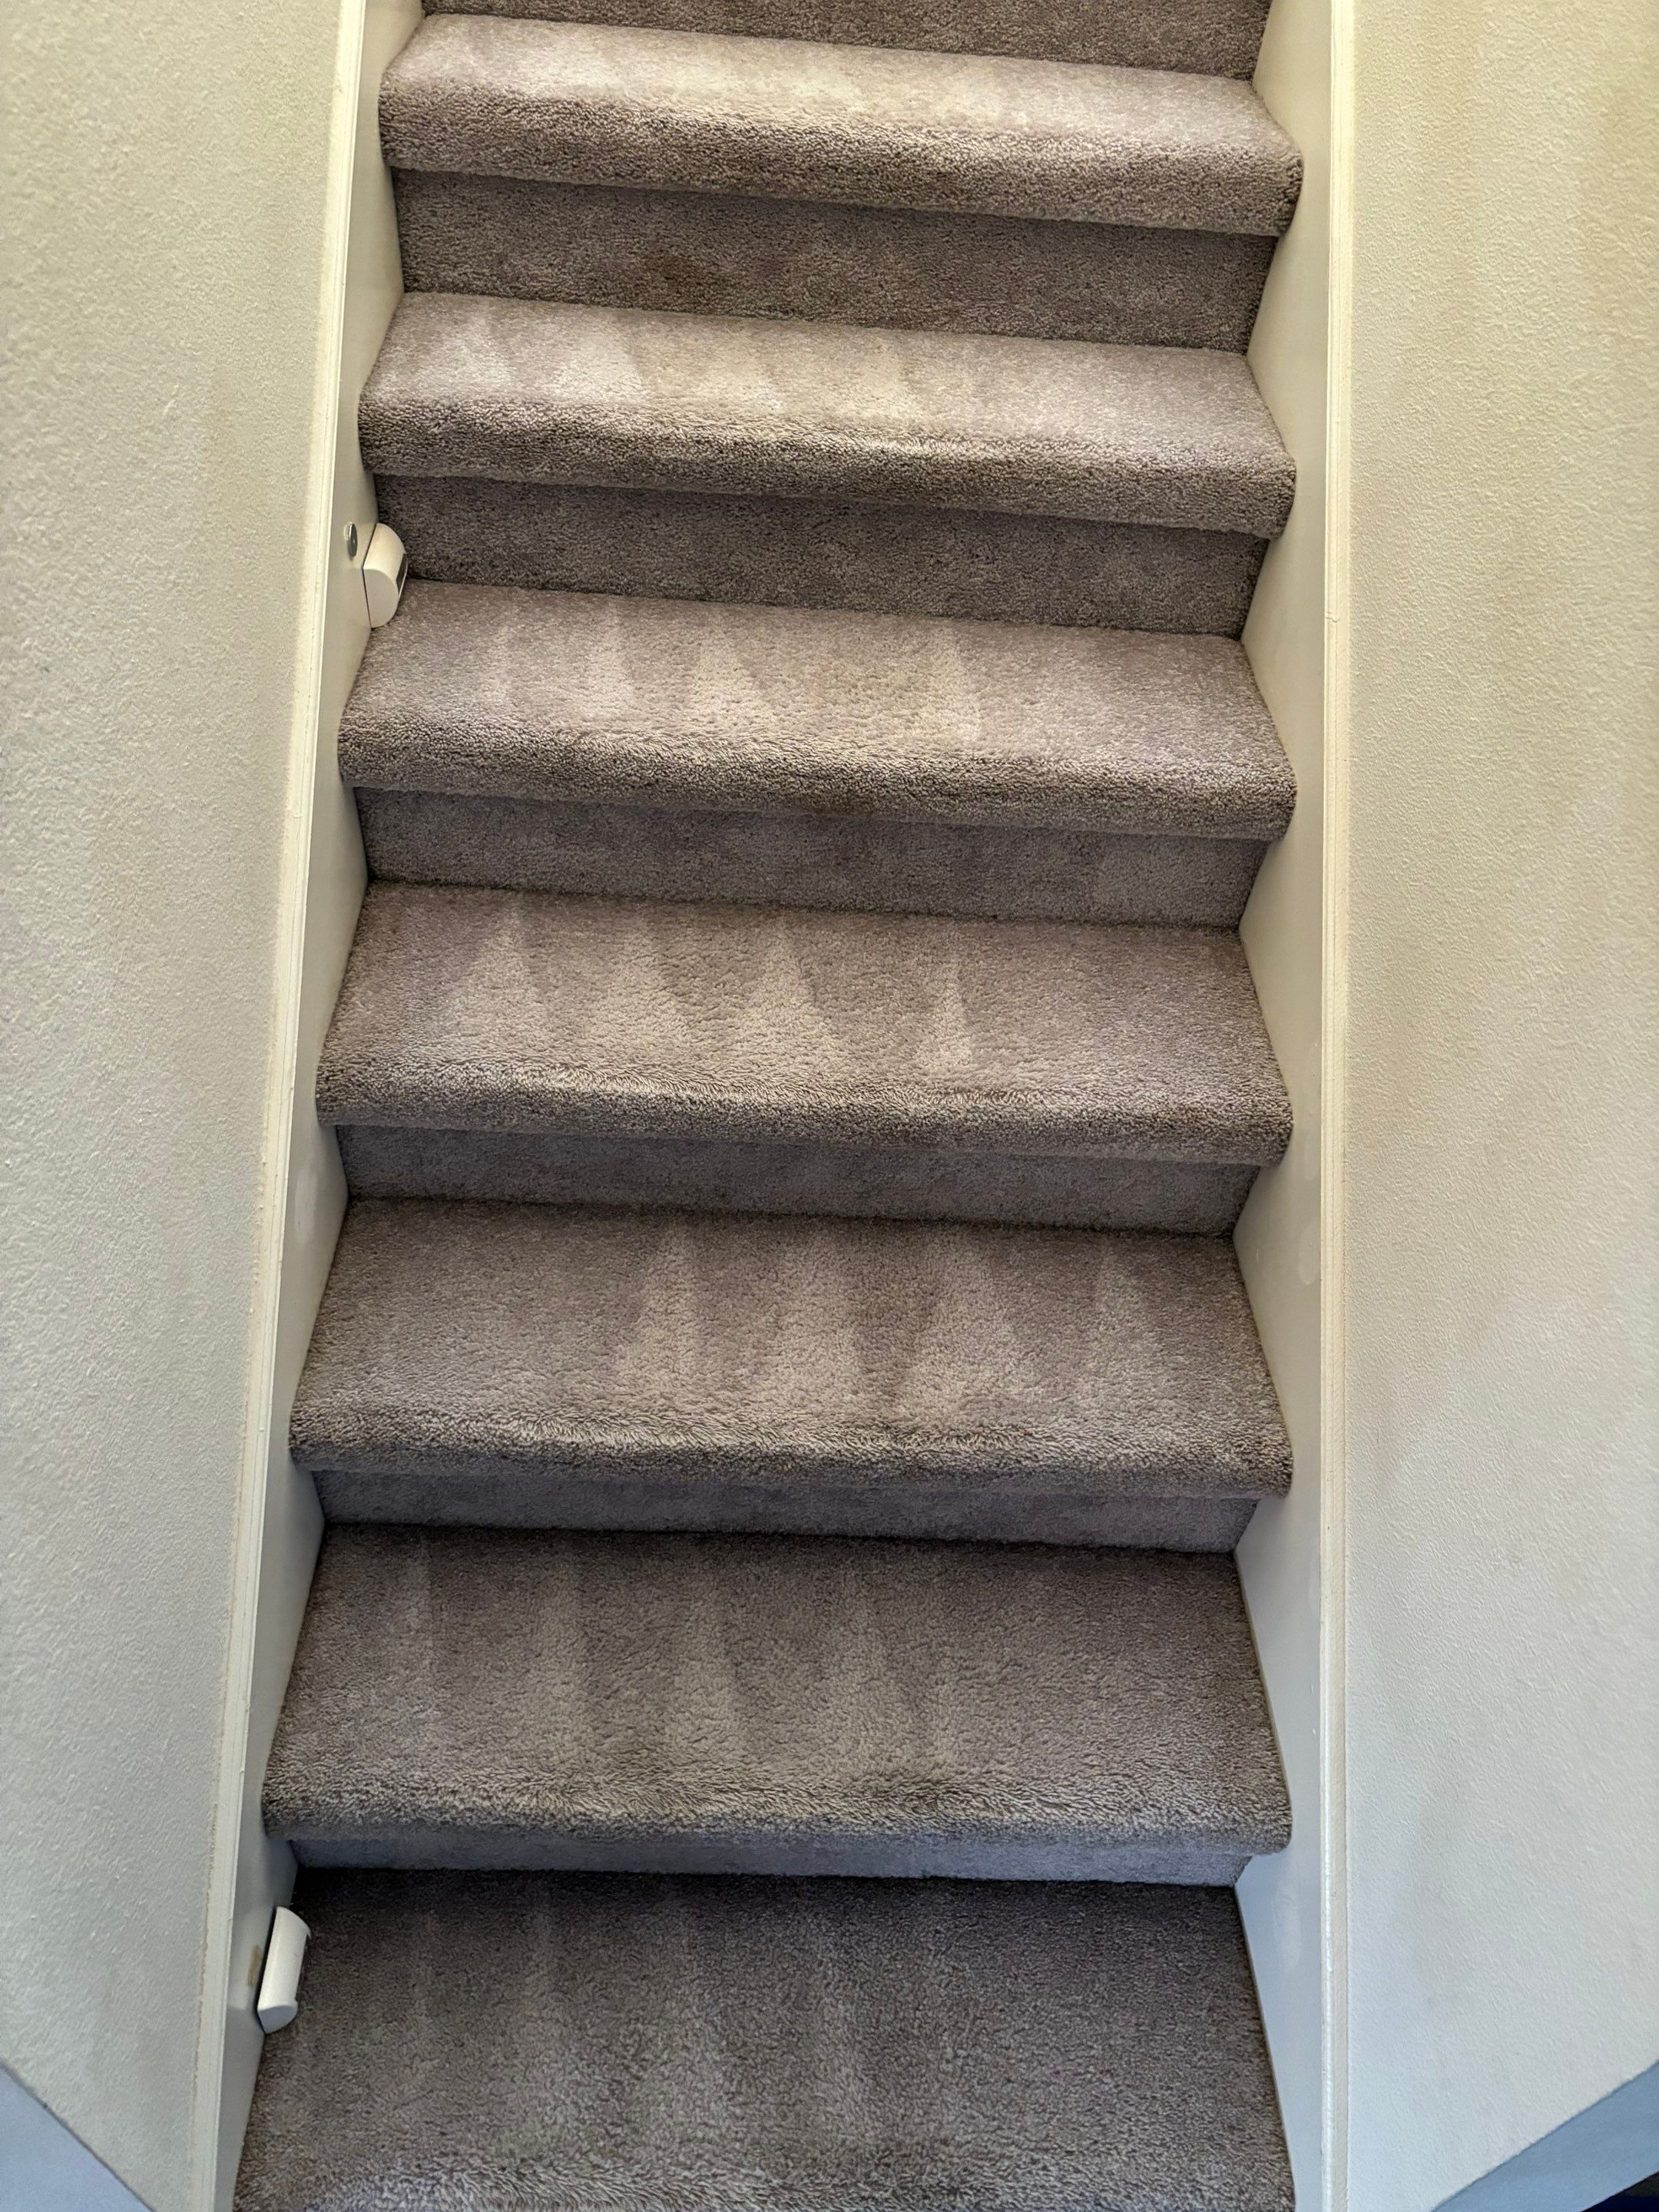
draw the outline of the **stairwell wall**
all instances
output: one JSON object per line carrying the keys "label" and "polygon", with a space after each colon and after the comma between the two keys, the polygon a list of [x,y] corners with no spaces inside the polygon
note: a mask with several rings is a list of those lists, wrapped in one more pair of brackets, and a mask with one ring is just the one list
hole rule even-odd
{"label": "stairwell wall", "polygon": [[51,2203],[52,2146],[81,2142],[155,2212],[206,2206],[216,2179],[203,2091],[219,2065],[252,1569],[264,1492],[294,1033],[287,984],[307,817],[301,767],[313,738],[314,471],[338,0],[237,13],[198,0],[140,12],[61,0],[51,9],[8,11],[5,40],[9,506],[3,543],[9,737],[5,821],[8,1430],[0,1807],[0,2057],[64,2128],[37,2130],[27,2189]]}
{"label": "stairwell wall", "polygon": [[[1342,1068],[1346,1432],[1351,2148],[1352,2212],[1425,2212],[1593,2106],[1619,2124],[1618,2091],[1659,2058],[1659,1373],[1653,1098],[1659,1094],[1659,27],[1648,0],[1615,0],[1565,16],[1547,0],[1370,0],[1355,18],[1347,759],[1341,843],[1348,927]],[[1587,2123],[1540,2194],[1516,2166],[1480,2202],[1572,2212],[1644,2170],[1598,2171]]]}

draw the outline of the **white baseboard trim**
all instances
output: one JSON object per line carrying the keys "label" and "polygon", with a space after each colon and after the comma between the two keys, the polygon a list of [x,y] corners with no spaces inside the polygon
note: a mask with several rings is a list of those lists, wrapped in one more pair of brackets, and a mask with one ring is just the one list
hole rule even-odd
{"label": "white baseboard trim", "polygon": [[364,543],[375,519],[372,486],[357,452],[356,403],[402,290],[391,184],[378,148],[377,94],[385,67],[421,21],[420,0],[344,0],[332,88],[307,509],[307,550],[298,637],[264,1146],[265,1199],[228,1645],[211,1887],[208,1901],[191,2169],[194,2212],[228,2212],[264,2039],[252,2009],[271,1911],[292,1893],[292,1854],[266,1837],[259,1813],[263,1778],[301,1626],[322,1527],[313,1483],[294,1466],[286,1443],[289,1408],[347,1200],[337,1144],[313,1112],[315,1072],[360,907],[367,872],[354,803],[337,776],[338,723],[369,633],[361,579],[346,546],[349,523]]}

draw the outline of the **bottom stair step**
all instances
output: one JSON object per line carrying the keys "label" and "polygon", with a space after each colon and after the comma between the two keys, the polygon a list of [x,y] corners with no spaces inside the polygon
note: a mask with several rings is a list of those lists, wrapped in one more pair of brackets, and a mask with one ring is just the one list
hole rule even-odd
{"label": "bottom stair step", "polygon": [[306,1876],[294,1903],[313,1928],[298,2021],[267,2043],[237,2194],[238,2212],[407,2212],[451,2205],[474,2212],[556,2212],[603,2203],[611,2212],[1289,2212],[1293,2199],[1235,1900],[1224,1892],[1122,1886],[784,1881],[723,1877],[331,1874]]}
{"label": "bottom stair step", "polygon": [[357,1527],[329,1532],[265,1785],[266,1822],[313,1865],[1232,1882],[1252,1855],[1283,1847],[1290,1820],[1248,1623],[1231,1560],[1168,1553],[826,1539],[590,1534]]}

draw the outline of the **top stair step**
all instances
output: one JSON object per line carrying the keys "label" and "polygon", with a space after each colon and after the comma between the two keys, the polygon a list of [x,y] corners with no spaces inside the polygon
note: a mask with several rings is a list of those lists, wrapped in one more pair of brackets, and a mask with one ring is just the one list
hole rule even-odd
{"label": "top stair step", "polygon": [[979,55],[933,54],[672,31],[438,15],[429,18],[388,70],[381,93],[381,143],[392,167],[530,179],[1276,236],[1289,224],[1300,179],[1298,155],[1249,87],[1231,79]]}
{"label": "top stair step", "polygon": [[872,501],[1276,537],[1289,514],[1295,472],[1244,362],[1236,354],[880,329],[428,294],[407,296],[393,321],[361,404],[364,464],[385,474]]}
{"label": "top stair step", "polygon": [[888,48],[1038,56],[1066,60],[1249,79],[1255,69],[1269,0],[1115,0],[1105,7],[1097,0],[444,0],[441,9],[428,0],[431,12],[466,16],[641,24],[690,31],[748,33]]}

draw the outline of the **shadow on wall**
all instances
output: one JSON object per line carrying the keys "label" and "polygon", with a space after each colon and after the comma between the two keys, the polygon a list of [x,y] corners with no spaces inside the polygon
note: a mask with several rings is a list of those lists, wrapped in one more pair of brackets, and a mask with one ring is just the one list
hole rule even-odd
{"label": "shadow on wall", "polygon": [[1624,2208],[1629,2208],[1629,2212],[1659,2212],[1659,2173],[1639,2182],[1590,2208],[1589,2212],[1624,2212]]}

